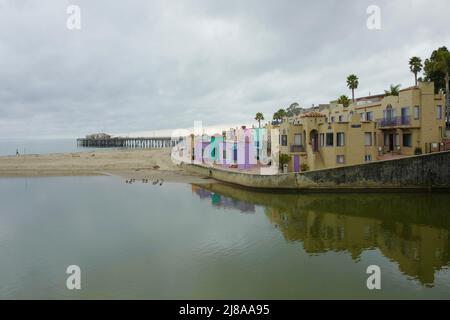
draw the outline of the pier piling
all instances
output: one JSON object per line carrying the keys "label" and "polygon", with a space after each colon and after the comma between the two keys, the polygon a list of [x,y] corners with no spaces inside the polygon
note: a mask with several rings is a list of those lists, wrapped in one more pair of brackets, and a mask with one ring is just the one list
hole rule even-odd
{"label": "pier piling", "polygon": [[91,148],[89,147],[98,148],[132,148],[147,149],[162,148],[173,147],[179,143],[180,139],[169,137],[107,137],[103,138],[93,137],[88,137],[84,138],[77,138],[77,146]]}

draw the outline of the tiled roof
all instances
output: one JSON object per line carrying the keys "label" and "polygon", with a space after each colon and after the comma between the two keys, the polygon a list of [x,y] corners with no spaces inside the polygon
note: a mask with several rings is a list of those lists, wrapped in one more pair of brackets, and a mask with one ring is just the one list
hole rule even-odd
{"label": "tiled roof", "polygon": [[412,87],[408,87],[400,90],[398,91],[401,92],[415,89],[419,89],[419,87],[417,86],[410,86]]}
{"label": "tiled roof", "polygon": [[319,112],[313,111],[312,112],[308,112],[302,115],[301,118],[314,117],[325,117],[325,115]]}
{"label": "tiled roof", "polygon": [[380,99],[384,97],[386,95],[384,94],[376,94],[378,95],[373,95],[362,97],[357,98],[354,100],[359,101],[363,101],[367,100]]}

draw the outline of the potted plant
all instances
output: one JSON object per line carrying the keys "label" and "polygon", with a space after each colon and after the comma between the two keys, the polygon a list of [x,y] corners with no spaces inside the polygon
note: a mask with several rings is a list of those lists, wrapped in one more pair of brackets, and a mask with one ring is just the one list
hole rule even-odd
{"label": "potted plant", "polygon": [[308,171],[309,171],[309,167],[307,163],[302,163],[300,167],[301,172]]}
{"label": "potted plant", "polygon": [[281,168],[284,172],[285,166],[286,168],[290,161],[290,156],[287,154],[280,154],[279,159],[280,168]]}
{"label": "potted plant", "polygon": [[422,148],[420,147],[416,147],[414,151],[414,154],[417,155],[421,155],[422,153]]}

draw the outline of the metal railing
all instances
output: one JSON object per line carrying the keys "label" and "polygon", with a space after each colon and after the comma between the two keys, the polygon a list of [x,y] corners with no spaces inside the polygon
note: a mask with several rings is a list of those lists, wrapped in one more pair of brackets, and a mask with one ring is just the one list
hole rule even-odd
{"label": "metal railing", "polygon": [[396,116],[398,117],[382,118],[377,120],[379,127],[390,127],[401,126],[410,125],[411,123],[411,117],[409,116]]}
{"label": "metal railing", "polygon": [[291,145],[290,150],[290,152],[305,152],[305,150],[304,146],[300,145]]}

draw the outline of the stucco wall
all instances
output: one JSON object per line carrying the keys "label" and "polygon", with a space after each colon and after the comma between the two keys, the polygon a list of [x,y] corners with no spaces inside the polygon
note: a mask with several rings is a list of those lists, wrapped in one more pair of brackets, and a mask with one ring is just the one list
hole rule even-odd
{"label": "stucco wall", "polygon": [[350,189],[355,190],[386,189],[438,189],[450,190],[450,151],[445,152],[429,154],[393,160],[389,160],[351,166],[305,172],[264,176],[220,169],[198,165],[186,165],[192,171],[225,182],[252,188],[283,189],[309,190],[309,189],[342,190]]}

